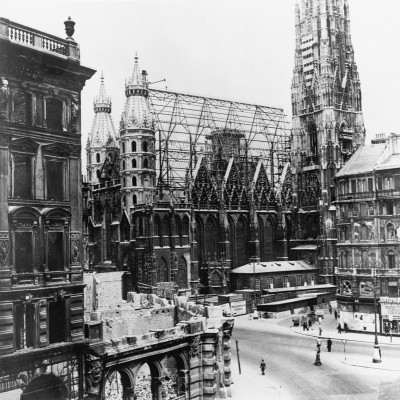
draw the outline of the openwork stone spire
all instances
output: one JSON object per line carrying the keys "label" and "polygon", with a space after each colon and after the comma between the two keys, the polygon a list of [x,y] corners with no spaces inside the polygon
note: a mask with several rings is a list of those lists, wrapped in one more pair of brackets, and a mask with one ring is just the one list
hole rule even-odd
{"label": "openwork stone spire", "polygon": [[127,98],[121,120],[121,129],[153,129],[153,119],[149,108],[148,99],[148,91],[147,72],[143,70],[140,74],[140,72],[137,53],[135,57],[133,72],[125,85],[125,93]]}
{"label": "openwork stone spire", "polygon": [[111,98],[106,93],[103,72],[100,79],[100,86],[99,95],[94,98],[94,107],[95,115],[90,133],[88,137],[88,147],[98,147],[113,146],[117,147],[117,136],[111,116]]}

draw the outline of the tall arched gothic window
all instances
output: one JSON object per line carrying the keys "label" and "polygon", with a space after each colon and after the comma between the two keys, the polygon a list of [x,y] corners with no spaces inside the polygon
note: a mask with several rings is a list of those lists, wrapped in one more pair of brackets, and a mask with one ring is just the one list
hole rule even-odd
{"label": "tall arched gothic window", "polygon": [[205,247],[204,252],[208,260],[213,260],[218,256],[217,252],[218,236],[218,231],[217,226],[215,220],[211,217],[209,217],[206,222],[205,227],[204,237],[205,241]]}
{"label": "tall arched gothic window", "polygon": [[179,259],[178,266],[178,271],[177,284],[178,284],[180,288],[185,288],[188,286],[187,283],[187,264],[186,260],[183,256]]}

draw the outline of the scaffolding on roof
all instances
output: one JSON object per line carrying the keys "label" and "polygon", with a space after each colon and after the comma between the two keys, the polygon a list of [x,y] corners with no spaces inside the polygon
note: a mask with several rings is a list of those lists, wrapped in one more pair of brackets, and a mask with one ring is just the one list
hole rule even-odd
{"label": "scaffolding on roof", "polygon": [[288,158],[290,149],[290,128],[286,119],[283,109],[238,102],[156,89],[149,89],[149,103],[154,116],[157,148],[157,173],[158,185],[171,190],[184,190],[187,178],[191,178],[196,165],[196,161],[200,155],[211,156],[213,150],[209,141],[212,134],[229,134],[236,137],[241,136],[241,146],[246,158],[250,160],[262,160],[268,171],[270,182],[276,186],[279,185],[279,175],[283,169],[278,167],[283,165]]}

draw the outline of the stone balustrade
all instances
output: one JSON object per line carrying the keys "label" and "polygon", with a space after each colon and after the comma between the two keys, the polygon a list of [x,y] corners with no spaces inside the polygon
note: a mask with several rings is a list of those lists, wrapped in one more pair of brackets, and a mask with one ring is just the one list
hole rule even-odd
{"label": "stone balustrade", "polygon": [[72,38],[64,39],[44,33],[29,27],[16,23],[5,18],[0,18],[0,39],[6,40],[24,46],[33,47],[44,52],[48,52],[61,57],[65,57],[76,61],[80,60],[79,46]]}

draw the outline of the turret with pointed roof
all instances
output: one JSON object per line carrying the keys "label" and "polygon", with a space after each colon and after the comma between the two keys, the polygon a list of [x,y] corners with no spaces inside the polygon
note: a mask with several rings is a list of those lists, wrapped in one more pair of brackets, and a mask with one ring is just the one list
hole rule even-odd
{"label": "turret with pointed roof", "polygon": [[101,179],[99,172],[101,171],[103,165],[106,160],[110,163],[118,162],[119,148],[118,139],[111,116],[111,99],[106,93],[103,72],[100,79],[101,80],[99,94],[95,97],[93,106],[95,114],[91,130],[88,136],[86,151],[87,151],[87,175],[89,183],[98,183]]}
{"label": "turret with pointed roof", "polygon": [[121,188],[123,193],[122,200],[122,205],[127,211],[136,204],[152,203],[154,198],[156,174],[155,171],[155,136],[153,120],[148,101],[148,88],[147,75],[146,71],[140,72],[137,54],[135,57],[133,72],[125,84],[125,90],[126,100],[124,110],[122,114],[120,126],[121,178]]}

